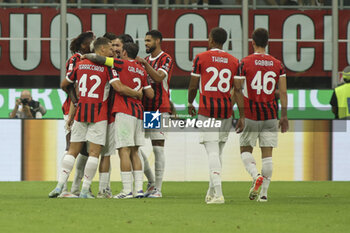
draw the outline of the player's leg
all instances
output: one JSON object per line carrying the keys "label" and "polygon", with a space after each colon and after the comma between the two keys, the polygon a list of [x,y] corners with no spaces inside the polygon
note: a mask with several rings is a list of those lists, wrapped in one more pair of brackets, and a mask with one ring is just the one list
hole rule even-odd
{"label": "player's leg", "polygon": [[99,173],[99,191],[97,197],[98,198],[110,198],[112,197],[108,191],[109,180],[110,162],[110,156],[104,155],[102,155],[100,160]]}
{"label": "player's leg", "polygon": [[155,187],[155,178],[152,170],[149,164],[148,158],[147,157],[144,151],[140,148],[139,147],[139,152],[138,150],[139,155],[142,160],[141,161],[143,164],[143,170],[146,177],[148,181],[147,189],[145,193],[145,195],[146,197],[152,193]]}
{"label": "player's leg", "polygon": [[271,179],[273,170],[272,154],[273,148],[271,147],[261,147],[262,157],[262,169],[261,174],[263,177],[264,178],[261,190],[259,196],[258,201],[263,202],[267,202],[268,190]]}
{"label": "player's leg", "polygon": [[140,198],[144,197],[143,188],[143,177],[142,164],[140,158],[138,154],[138,146],[134,146],[136,147],[131,147],[131,159],[133,170],[133,174],[135,182],[135,189],[134,189],[136,192],[135,196],[136,198]]}
{"label": "player's leg", "polygon": [[50,198],[54,198],[60,195],[62,191],[64,185],[67,181],[70,174],[72,170],[77,156],[83,145],[83,142],[71,142],[70,147],[67,154],[64,157],[62,161],[61,171],[59,173],[58,182],[56,187],[49,195]]}
{"label": "player's leg", "polygon": [[89,143],[89,157],[86,163],[84,171],[84,179],[81,192],[79,198],[95,198],[90,191],[91,184],[94,177],[98,168],[99,156],[101,152],[102,146],[104,146],[106,141],[107,121],[101,121],[94,123],[88,123],[88,130],[86,134],[86,138]]}
{"label": "player's leg", "polygon": [[[208,128],[201,128],[200,137],[200,143],[203,144],[206,150],[208,158],[209,172],[209,188],[205,200],[207,204],[220,204],[224,203],[224,196],[223,198],[221,179],[222,165],[220,159],[220,150],[219,146],[220,138],[220,129],[215,130]],[[199,115],[197,119],[204,121],[209,118],[205,116]]]}
{"label": "player's leg", "polygon": [[55,189],[49,195],[49,197],[57,197],[62,191],[63,186],[64,184],[67,180],[73,168],[76,158],[78,154],[82,148],[83,144],[86,140],[87,126],[87,124],[85,123],[74,121],[71,132],[70,146],[68,152],[64,157],[62,163],[61,172],[60,170],[59,176],[58,183]]}
{"label": "player's leg", "polygon": [[90,193],[89,191],[91,186],[92,181],[96,173],[98,166],[99,159],[99,155],[101,150],[101,145],[90,142],[89,143],[89,155],[84,171],[84,180],[82,185],[82,189],[79,197],[82,198],[94,198]]}
{"label": "player's leg", "polygon": [[114,122],[108,124],[107,129],[106,145],[102,148],[101,154],[101,158],[99,170],[99,191],[97,197],[98,198],[111,198],[112,196],[112,192],[110,186],[110,174],[111,170],[110,161],[110,156],[114,154],[115,154],[115,137]]}
{"label": "player's leg", "polygon": [[[64,154],[62,158],[61,163],[62,164],[64,157],[68,152],[70,143],[70,135],[71,135],[70,131],[67,131],[66,129],[66,148]],[[66,182],[63,187],[62,192],[62,194],[66,195],[70,194],[68,192],[68,187],[67,182]]]}
{"label": "player's leg", "polygon": [[117,113],[115,117],[115,141],[119,156],[120,160],[120,165],[121,177],[123,188],[121,192],[113,197],[119,199],[129,198],[133,198],[132,187],[133,182],[131,162],[130,155],[131,155],[131,151],[130,147],[134,146],[134,139],[133,134],[135,126],[129,115],[122,113]]}
{"label": "player's leg", "polygon": [[256,144],[257,139],[259,135],[259,122],[247,119],[245,121],[245,127],[240,137],[240,144],[241,158],[244,166],[247,172],[249,173],[253,180],[252,186],[249,192],[249,199],[254,200],[258,194],[263,178],[259,173],[256,166],[256,162],[252,154],[253,148]]}
{"label": "player's leg", "polygon": [[258,200],[263,202],[267,201],[267,194],[272,175],[273,169],[272,154],[274,146],[275,147],[277,147],[278,141],[277,143],[278,131],[278,123],[277,119],[271,119],[273,120],[268,120],[264,121],[262,131],[259,137],[259,144],[261,149],[262,155],[262,171],[261,173],[264,179],[263,180],[262,188],[261,189]]}
{"label": "player's leg", "polygon": [[129,147],[121,147],[123,148],[118,148],[118,152],[120,160],[121,179],[122,181],[123,188],[121,192],[112,198],[121,199],[133,198],[132,188],[133,184],[132,170],[130,156],[131,152],[131,148]]}
{"label": "player's leg", "polygon": [[81,181],[84,175],[84,171],[88,158],[89,155],[87,149],[87,143],[85,142],[76,160],[76,170],[74,176],[73,183],[72,181],[71,193],[77,195],[79,195],[79,193]]}
{"label": "player's leg", "polygon": [[154,198],[158,198],[162,197],[162,185],[164,173],[165,165],[165,158],[164,149],[165,139],[154,139],[156,140],[152,140],[153,151],[155,156],[155,189],[152,194],[149,195],[149,197]]}

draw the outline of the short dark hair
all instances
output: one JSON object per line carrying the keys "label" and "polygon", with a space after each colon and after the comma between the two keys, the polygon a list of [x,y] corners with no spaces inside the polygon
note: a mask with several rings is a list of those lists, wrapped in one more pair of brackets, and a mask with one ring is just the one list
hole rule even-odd
{"label": "short dark hair", "polygon": [[108,38],[102,37],[100,37],[96,39],[93,44],[94,48],[95,51],[99,49],[100,47],[108,44],[109,42],[110,44],[110,40]]}
{"label": "short dark hair", "polygon": [[113,40],[117,39],[117,37],[114,33],[110,32],[107,32],[102,36],[112,41]]}
{"label": "short dark hair", "polygon": [[252,38],[256,45],[259,47],[265,48],[267,46],[269,37],[268,35],[268,31],[266,29],[262,28],[258,28],[254,30],[252,34]]}
{"label": "short dark hair", "polygon": [[116,37],[120,40],[122,40],[120,41],[124,44],[125,43],[134,43],[134,41],[132,37],[128,34],[122,34]]}
{"label": "short dark hair", "polygon": [[81,44],[83,44],[86,40],[87,39],[93,39],[94,37],[94,33],[91,31],[87,31],[82,33],[75,38],[72,39],[70,45],[70,50],[73,54],[74,53],[80,52],[81,48]]}
{"label": "short dark hair", "polygon": [[147,31],[146,36],[149,35],[153,38],[156,39],[160,39],[160,41],[161,43],[163,38],[161,32],[157,30],[152,30],[148,32]]}
{"label": "short dark hair", "polygon": [[123,50],[125,50],[129,58],[135,59],[138,53],[139,49],[139,48],[138,44],[129,42],[128,43],[124,43],[123,46]]}
{"label": "short dark hair", "polygon": [[224,28],[218,27],[216,27],[211,30],[210,34],[214,42],[215,43],[219,45],[223,45],[226,42],[227,38],[227,34],[226,30],[222,29]]}

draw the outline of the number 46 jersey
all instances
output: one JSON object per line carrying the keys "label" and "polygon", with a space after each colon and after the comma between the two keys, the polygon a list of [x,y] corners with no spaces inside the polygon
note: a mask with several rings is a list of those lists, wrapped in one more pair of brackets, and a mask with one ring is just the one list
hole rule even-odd
{"label": "number 46 jersey", "polygon": [[284,77],[286,76],[284,67],[282,63],[271,55],[266,54],[254,53],[242,59],[240,63],[240,74],[238,75],[245,79],[243,90],[245,111],[245,117],[252,120],[263,120],[276,119],[277,117],[278,108],[277,101],[275,97],[275,92],[280,77]]}
{"label": "number 46 jersey", "polygon": [[196,56],[193,62],[192,73],[190,75],[200,77],[200,82],[199,86],[200,94],[200,98],[198,114],[209,117],[226,119],[232,117],[232,111],[231,96],[230,92],[233,86],[233,79],[238,73],[239,62],[237,58],[222,50],[218,49],[211,49]]}
{"label": "number 46 jersey", "polygon": [[103,65],[98,65],[86,59],[76,64],[76,66],[72,72],[66,76],[67,80],[72,83],[77,82],[79,90],[79,97],[78,106],[75,117],[75,120],[81,122],[86,122],[95,123],[100,121],[107,120],[107,112],[108,106],[107,102],[109,94],[110,87],[109,82],[112,79],[117,77],[118,75],[116,71],[110,68]]}

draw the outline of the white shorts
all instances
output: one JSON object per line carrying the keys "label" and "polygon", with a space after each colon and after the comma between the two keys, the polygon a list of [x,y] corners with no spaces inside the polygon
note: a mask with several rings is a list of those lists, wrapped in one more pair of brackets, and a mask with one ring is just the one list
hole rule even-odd
{"label": "white shorts", "polygon": [[71,137],[71,142],[83,142],[88,141],[93,143],[96,144],[104,146],[106,141],[107,121],[108,120],[103,120],[105,121],[101,121],[94,123],[82,122],[74,121],[72,128]]}
{"label": "white shorts", "polygon": [[[226,142],[228,138],[230,131],[232,127],[232,118],[228,118],[226,119],[214,119],[217,121],[221,121],[221,127],[219,128],[206,128],[204,127],[200,128],[200,142],[201,144],[205,142]],[[205,121],[209,119],[210,117],[205,116],[201,115],[198,115],[198,120]]]}
{"label": "white shorts", "polygon": [[105,145],[102,149],[101,152],[101,156],[109,156],[114,155],[116,150],[115,143],[115,123],[113,122],[109,124],[108,124],[107,128],[106,141]]}
{"label": "white shorts", "polygon": [[143,121],[133,116],[127,114],[121,113],[117,113],[115,117],[115,138],[116,148],[118,149],[124,147],[142,146],[144,144],[144,140]]}
{"label": "white shorts", "polygon": [[246,118],[245,121],[245,127],[240,137],[240,146],[248,146],[255,147],[256,145],[257,139],[259,139],[259,146],[262,147],[277,147],[278,127],[278,123],[277,119],[266,120],[264,121],[259,121],[251,120]]}
{"label": "white shorts", "polygon": [[[145,136],[146,138],[150,138],[152,140],[166,140],[167,136],[167,132],[163,129],[162,128],[158,129],[145,129]],[[161,118],[162,118],[161,120],[163,123],[163,118],[165,118],[165,120],[170,119],[170,114],[168,113],[162,113]]]}

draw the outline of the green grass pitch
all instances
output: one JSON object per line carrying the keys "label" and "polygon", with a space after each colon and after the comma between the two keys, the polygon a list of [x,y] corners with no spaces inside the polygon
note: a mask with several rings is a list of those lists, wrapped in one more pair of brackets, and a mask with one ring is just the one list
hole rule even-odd
{"label": "green grass pitch", "polygon": [[[289,232],[342,233],[349,232],[350,222],[350,182],[271,182],[268,202],[264,204],[249,200],[247,196],[250,185],[248,182],[223,182],[223,189],[226,203],[222,205],[207,205],[204,201],[207,188],[207,182],[165,182],[163,186],[163,199],[131,199],[127,200],[105,199],[86,200],[82,199],[50,199],[46,196],[55,186],[56,182],[0,182],[0,228],[2,233],[15,232],[25,233],[32,232],[64,233],[69,232],[99,232],[133,232],[196,233],[209,232],[213,233],[230,232],[284,233]],[[121,185],[118,181],[111,185],[114,193],[120,190]],[[93,183],[93,193],[97,193],[98,183]]]}

